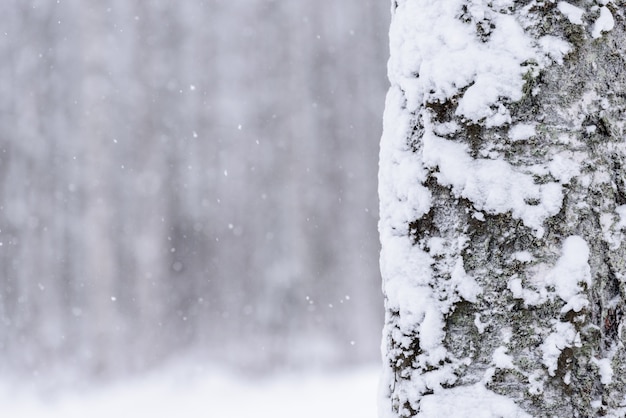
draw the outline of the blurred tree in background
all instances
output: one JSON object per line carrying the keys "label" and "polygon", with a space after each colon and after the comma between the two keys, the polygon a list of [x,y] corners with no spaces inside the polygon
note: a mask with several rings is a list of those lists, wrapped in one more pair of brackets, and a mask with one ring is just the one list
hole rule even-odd
{"label": "blurred tree in background", "polygon": [[173,356],[191,352],[239,367],[266,367],[376,360],[382,317],[378,260],[376,169],[386,75],[388,3],[358,0],[305,2],[194,0],[122,0],[94,1],[4,0],[0,5],[0,356],[0,370],[41,375],[58,370],[80,370],[80,375],[113,376],[143,370]]}

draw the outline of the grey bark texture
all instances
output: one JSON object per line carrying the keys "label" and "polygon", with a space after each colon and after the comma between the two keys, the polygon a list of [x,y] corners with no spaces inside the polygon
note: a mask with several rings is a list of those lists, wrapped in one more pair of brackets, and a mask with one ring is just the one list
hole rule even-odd
{"label": "grey bark texture", "polygon": [[[513,100],[498,99],[510,114],[509,122],[492,127],[483,120],[473,121],[458,115],[457,106],[465,91],[462,85],[457,94],[444,100],[427,97],[414,109],[407,110],[406,150],[418,160],[422,159],[427,125],[457,124],[459,129],[445,137],[448,141],[464,144],[474,160],[500,160],[531,176],[535,185],[558,184],[562,189],[561,206],[534,227],[511,211],[488,210],[441,179],[439,164],[424,164],[426,174],[420,183],[432,193],[430,210],[407,221],[406,235],[412,246],[431,256],[431,274],[425,287],[440,301],[450,300],[449,308],[441,313],[445,326],[441,344],[447,354],[434,365],[421,339],[427,317],[406,318],[389,288],[395,277],[383,268],[383,284],[387,309],[382,348],[385,368],[382,385],[381,417],[429,416],[423,408],[424,398],[479,383],[490,391],[512,400],[521,410],[533,417],[623,417],[626,413],[626,360],[623,325],[626,296],[626,224],[622,218],[626,197],[626,144],[625,137],[626,85],[626,37],[625,2],[571,1],[572,5],[584,11],[578,24],[557,1],[514,1],[497,11],[523,21],[525,34],[538,41],[547,35],[564,40],[571,46],[561,62],[543,66],[527,61],[521,98]],[[588,248],[588,281],[579,281],[579,305],[563,298],[559,285],[568,269],[559,269],[570,236],[581,237]],[[449,285],[458,258],[467,274],[482,288],[473,301],[457,295]],[[474,28],[476,37],[488,44],[490,19],[477,20],[471,13],[472,6],[482,2],[466,1],[455,17]],[[570,175],[556,179],[558,170],[530,169],[557,164],[564,159],[577,162]],[[512,139],[511,129],[519,123],[535,126],[531,136]],[[386,185],[381,183],[381,237],[392,229],[384,220],[388,205],[383,197]],[[601,14],[610,11],[614,27],[602,31],[598,24]],[[399,262],[385,250],[386,241],[382,238],[382,264]],[[404,12],[407,1],[393,2],[392,15]],[[381,166],[381,179],[398,168]],[[526,199],[527,206],[543,205],[540,199]],[[443,250],[432,251],[433,238],[437,238]],[[498,353],[505,353],[511,364],[498,360]],[[423,8],[440,7],[422,0]]]}

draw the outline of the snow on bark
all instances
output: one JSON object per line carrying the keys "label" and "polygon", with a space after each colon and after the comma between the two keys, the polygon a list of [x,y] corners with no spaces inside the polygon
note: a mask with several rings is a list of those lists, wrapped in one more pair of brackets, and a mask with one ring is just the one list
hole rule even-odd
{"label": "snow on bark", "polygon": [[386,103],[379,172],[381,264],[386,307],[386,320],[382,350],[385,361],[381,390],[380,417],[483,417],[624,415],[626,400],[620,388],[626,381],[626,356],[621,342],[626,250],[623,240],[626,229],[626,190],[624,124],[626,76],[624,6],[622,1],[578,2],[487,0],[393,0],[388,71],[391,84]]}

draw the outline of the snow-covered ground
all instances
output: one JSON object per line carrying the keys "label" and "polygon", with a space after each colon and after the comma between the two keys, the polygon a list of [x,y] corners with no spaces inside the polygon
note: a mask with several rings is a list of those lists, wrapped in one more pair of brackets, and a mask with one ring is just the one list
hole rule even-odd
{"label": "snow-covered ground", "polygon": [[329,372],[290,373],[268,378],[246,378],[222,371],[192,373],[169,369],[146,377],[130,380],[97,389],[84,389],[79,392],[63,393],[52,396],[37,396],[7,382],[0,383],[0,417],[15,418],[107,418],[142,417],[159,418],[163,417],[246,418],[376,418],[377,402],[378,370],[375,366],[356,370]]}

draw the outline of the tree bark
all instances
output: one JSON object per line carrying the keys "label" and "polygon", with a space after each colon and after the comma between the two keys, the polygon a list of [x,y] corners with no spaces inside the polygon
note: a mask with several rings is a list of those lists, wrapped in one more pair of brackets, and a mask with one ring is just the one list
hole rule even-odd
{"label": "tree bark", "polygon": [[518,417],[560,417],[625,416],[626,361],[622,333],[626,270],[626,207],[624,121],[626,74],[624,1],[493,1],[452,0],[444,3],[425,0],[392,0],[389,75],[391,83],[386,105],[379,172],[381,259],[386,316],[382,348],[384,360],[380,417]]}

